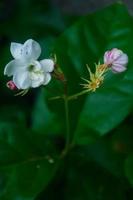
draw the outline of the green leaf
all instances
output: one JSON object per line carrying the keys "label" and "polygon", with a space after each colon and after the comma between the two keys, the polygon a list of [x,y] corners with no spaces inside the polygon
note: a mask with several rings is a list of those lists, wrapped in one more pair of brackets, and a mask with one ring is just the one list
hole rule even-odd
{"label": "green leaf", "polygon": [[52,91],[55,91],[55,87],[58,91],[58,83],[57,86],[55,82],[53,83],[51,83],[50,87],[48,87],[45,91],[45,88],[41,88],[43,89],[41,90],[36,98],[36,99],[32,114],[32,130],[33,130],[39,133],[37,134],[44,135],[49,135],[53,137],[54,135],[57,140],[60,140],[60,135],[62,138],[62,134],[64,138],[65,132],[65,116],[64,103],[62,99],[58,100],[50,100],[50,98],[55,96],[59,94],[55,92]]}
{"label": "green leaf", "polygon": [[24,199],[30,200],[34,200],[35,196],[43,189],[47,186],[55,174],[60,162],[57,156],[57,150],[55,150],[55,147],[51,140],[46,137],[40,138],[40,141],[35,139],[36,136],[34,132],[31,133],[22,126],[7,122],[1,122],[0,125],[0,164],[1,186],[0,199],[11,200],[17,199],[26,200]]}
{"label": "green leaf", "polygon": [[131,185],[133,186],[133,153],[129,155],[125,162],[125,173]]}
{"label": "green leaf", "polygon": [[[120,179],[114,176],[108,171],[103,167],[98,164],[97,162],[93,161],[91,157],[90,156],[86,157],[85,153],[83,148],[78,148],[71,152],[69,155],[70,156],[65,159],[64,168],[64,173],[63,171],[61,175],[60,173],[59,179],[54,180],[50,186],[40,195],[35,199],[38,200],[43,200],[44,198],[53,199],[77,200],[84,200],[88,199],[95,200],[126,200],[127,196],[127,183],[124,179]],[[55,191],[60,191],[58,192]]]}
{"label": "green leaf", "polygon": [[129,62],[128,69],[125,73],[118,75],[109,73],[100,89],[98,89],[95,93],[87,95],[77,100],[73,100],[70,104],[70,118],[74,124],[71,130],[74,135],[74,141],[79,144],[86,144],[91,142],[95,140],[98,136],[102,136],[110,131],[121,123],[131,111],[133,104],[133,88],[132,90],[133,78],[132,74],[133,72],[132,64],[133,60],[132,51],[133,42],[132,38],[133,32],[133,23],[132,19],[129,15],[125,7],[122,3],[116,3],[108,7],[93,14],[89,15],[85,17],[80,21],[71,27],[57,40],[55,48],[57,55],[58,61],[60,65],[63,69],[66,74],[69,81],[69,88],[70,94],[75,93],[83,89],[78,84],[82,82],[81,77],[88,78],[87,71],[85,64],[87,63],[94,68],[94,63],[99,61],[100,57],[103,63],[103,56],[105,51],[112,48],[116,47],[121,49],[128,54],[129,58]]}
{"label": "green leaf", "polygon": [[73,157],[73,160],[69,166],[69,168],[66,180],[65,199],[68,200],[76,200],[89,199],[94,200],[99,199],[106,200],[106,199],[110,200],[114,199],[115,200],[125,200],[126,196],[126,193],[124,188],[124,184],[105,170],[92,161],[88,162],[84,160],[86,159],[79,156],[78,155],[78,159],[76,161]]}
{"label": "green leaf", "polygon": [[125,161],[128,156],[133,150],[133,141],[132,130],[131,127],[133,126],[128,123],[128,125],[125,121],[125,123],[117,128],[108,135],[105,136],[101,138],[97,141],[92,144],[84,146],[81,148],[84,153],[84,155],[86,158],[87,159],[89,157],[99,165],[104,168],[115,176],[120,178],[125,177],[124,169],[123,165],[124,166]]}

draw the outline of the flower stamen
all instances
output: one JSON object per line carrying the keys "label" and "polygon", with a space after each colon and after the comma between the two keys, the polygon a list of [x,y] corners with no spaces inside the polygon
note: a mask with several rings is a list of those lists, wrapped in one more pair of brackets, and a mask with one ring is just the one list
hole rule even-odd
{"label": "flower stamen", "polygon": [[106,71],[107,73],[108,68],[107,64],[99,64],[101,63],[95,65],[95,72],[93,73],[89,67],[90,66],[86,65],[89,73],[90,79],[91,80],[89,80],[82,78],[86,83],[84,84],[80,84],[82,85],[84,89],[88,89],[88,91],[90,91],[95,92],[97,88],[101,87],[100,86],[103,82]]}

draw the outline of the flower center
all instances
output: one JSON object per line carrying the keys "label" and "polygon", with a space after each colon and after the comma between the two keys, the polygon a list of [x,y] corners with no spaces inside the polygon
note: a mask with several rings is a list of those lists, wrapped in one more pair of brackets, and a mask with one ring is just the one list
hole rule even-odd
{"label": "flower center", "polygon": [[35,66],[32,64],[31,65],[30,64],[28,68],[29,72],[35,71],[34,70]]}
{"label": "flower center", "polygon": [[30,63],[28,67],[29,77],[32,81],[36,81],[37,80],[41,78],[39,77],[42,77],[44,72],[43,71],[41,68],[40,64],[37,62],[32,62],[34,63]]}

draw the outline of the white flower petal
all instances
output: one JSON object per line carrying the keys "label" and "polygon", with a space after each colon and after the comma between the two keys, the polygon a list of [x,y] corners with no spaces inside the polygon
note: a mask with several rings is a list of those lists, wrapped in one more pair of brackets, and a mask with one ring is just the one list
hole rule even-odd
{"label": "white flower petal", "polygon": [[19,90],[20,89],[28,89],[31,85],[31,81],[29,77],[29,73],[27,71],[21,70],[20,71],[16,73],[13,77],[13,81]]}
{"label": "white flower petal", "polygon": [[43,85],[47,85],[50,81],[51,79],[51,75],[48,73],[46,73],[44,79]]}
{"label": "white flower petal", "polygon": [[36,61],[34,61],[30,64],[34,66],[33,69],[33,71],[37,71],[42,70],[42,66],[41,66],[40,62]]}
{"label": "white flower petal", "polygon": [[104,55],[104,63],[108,63],[108,61],[109,51],[106,51]]}
{"label": "white flower petal", "polygon": [[11,76],[16,73],[16,72],[22,68],[26,67],[25,66],[25,63],[21,62],[18,60],[12,60],[12,61],[8,63],[5,67],[4,71],[4,75]]}
{"label": "white flower petal", "polygon": [[51,59],[43,59],[45,60],[41,60],[40,62],[42,66],[42,68],[44,71],[45,72],[52,72],[54,69],[54,61]]}
{"label": "white flower petal", "polygon": [[17,59],[21,59],[22,58],[23,50],[23,45],[19,43],[12,42],[10,48],[11,53],[14,58]]}
{"label": "white flower petal", "polygon": [[107,51],[105,52],[104,57],[104,63],[109,64],[110,64],[119,58],[123,53],[122,51],[116,48],[111,49],[113,50]]}
{"label": "white flower petal", "polygon": [[[32,77],[31,87],[35,88],[38,87],[43,84],[44,80],[44,74],[36,74],[33,76]],[[33,80],[33,78],[34,78],[34,79]]]}
{"label": "white flower petal", "polygon": [[127,65],[128,61],[128,56],[125,54],[123,54],[119,56],[118,60],[117,60],[112,63],[117,64],[117,63],[123,65]]}
{"label": "white flower petal", "polygon": [[112,58],[113,60],[118,59],[119,56],[123,55],[123,52],[119,49],[115,48],[111,50],[112,54]]}
{"label": "white flower petal", "polygon": [[41,48],[38,42],[35,41],[31,39],[30,39],[26,41],[23,46],[23,55],[24,59],[33,60],[39,59],[37,58],[40,56],[41,52]]}
{"label": "white flower petal", "polygon": [[126,69],[126,67],[122,65],[116,64],[117,65],[112,65],[112,67],[111,67],[113,72],[116,73],[120,73],[125,71]]}

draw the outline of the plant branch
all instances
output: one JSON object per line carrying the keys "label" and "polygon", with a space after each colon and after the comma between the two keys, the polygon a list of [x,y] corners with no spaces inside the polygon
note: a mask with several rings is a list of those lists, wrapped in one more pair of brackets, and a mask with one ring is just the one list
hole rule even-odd
{"label": "plant branch", "polygon": [[68,101],[76,99],[80,96],[81,96],[89,92],[88,88],[87,90],[85,90],[75,94],[68,97]]}

